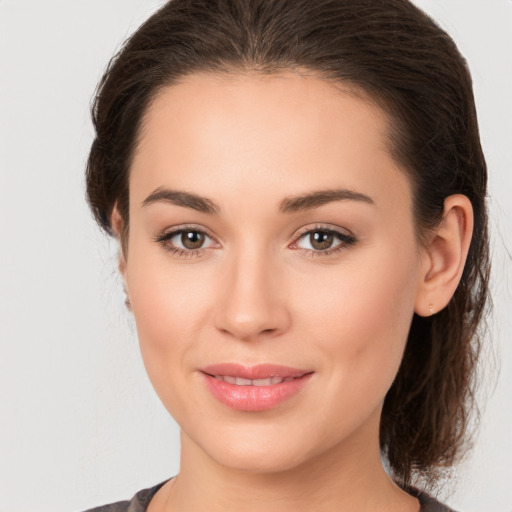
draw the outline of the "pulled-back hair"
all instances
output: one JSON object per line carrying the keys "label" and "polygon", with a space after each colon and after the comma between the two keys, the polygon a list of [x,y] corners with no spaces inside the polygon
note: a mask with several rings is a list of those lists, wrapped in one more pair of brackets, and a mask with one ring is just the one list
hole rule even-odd
{"label": "pulled-back hair", "polygon": [[159,90],[195,72],[227,73],[242,72],[270,74],[285,70],[306,70],[324,79],[348,85],[382,107],[390,119],[389,150],[411,181],[416,225],[420,240],[441,221],[445,197],[462,193],[470,199],[474,213],[474,233],[460,284],[447,307],[427,319],[414,315],[401,368],[386,397],[381,420],[380,445],[397,481],[407,485],[415,477],[433,481],[440,469],[452,465],[465,446],[469,414],[473,406],[474,371],[480,344],[478,327],[486,305],[489,271],[486,199],[487,173],[480,143],[471,80],[466,63],[449,36],[433,20],[407,0],[173,0],[164,5],[136,31],[110,63],[100,83],[93,107],[93,120],[96,133],[87,164],[87,197],[97,221],[107,232],[112,233],[110,218],[115,204],[128,227],[128,181],[131,162],[145,112]]}

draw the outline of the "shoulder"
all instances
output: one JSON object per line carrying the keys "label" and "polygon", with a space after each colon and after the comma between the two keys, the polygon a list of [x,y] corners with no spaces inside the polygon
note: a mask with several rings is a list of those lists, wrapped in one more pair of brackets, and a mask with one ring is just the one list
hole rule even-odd
{"label": "shoulder", "polygon": [[156,493],[166,482],[166,480],[153,487],[141,490],[135,494],[131,500],[121,501],[89,509],[84,512],[145,512],[151,500]]}
{"label": "shoulder", "polygon": [[[84,512],[145,512],[151,500],[159,489],[168,481],[166,480],[153,487],[142,490],[136,493],[134,497],[130,500],[122,501],[93,508]],[[408,488],[407,491],[414,496],[418,498],[421,506],[420,512],[455,512],[454,510],[441,503],[429,495],[414,488]]]}

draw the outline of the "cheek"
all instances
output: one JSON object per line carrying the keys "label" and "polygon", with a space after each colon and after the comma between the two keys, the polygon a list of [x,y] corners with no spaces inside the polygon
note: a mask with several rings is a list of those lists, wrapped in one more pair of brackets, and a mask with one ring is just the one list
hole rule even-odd
{"label": "cheek", "polygon": [[334,272],[316,276],[314,294],[300,296],[304,313],[302,329],[307,330],[316,339],[321,351],[331,356],[329,362],[333,385],[340,386],[340,380],[346,383],[354,393],[358,389],[365,393],[375,393],[383,398],[394,378],[401,362],[414,309],[416,260],[401,258],[388,249],[366,258],[362,251],[354,261],[350,258]]}
{"label": "cheek", "polygon": [[207,305],[211,302],[213,290],[208,285],[208,277],[192,271],[193,265],[184,265],[183,269],[178,270],[169,265],[168,256],[151,250],[145,251],[143,247],[133,247],[127,264],[126,277],[136,323],[141,353],[149,376],[157,392],[178,379],[182,372],[175,370],[185,368],[187,352],[196,340],[200,339],[200,332],[206,324],[208,316]]}

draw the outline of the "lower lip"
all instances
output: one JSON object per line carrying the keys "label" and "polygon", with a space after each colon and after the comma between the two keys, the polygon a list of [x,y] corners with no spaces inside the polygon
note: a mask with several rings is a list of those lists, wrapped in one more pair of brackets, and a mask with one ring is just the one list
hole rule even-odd
{"label": "lower lip", "polygon": [[203,374],[207,387],[220,402],[236,410],[253,412],[264,411],[276,407],[299,393],[304,387],[311,377],[312,373],[305,374],[292,380],[269,386],[253,386],[249,385],[245,386],[231,384],[204,373]]}

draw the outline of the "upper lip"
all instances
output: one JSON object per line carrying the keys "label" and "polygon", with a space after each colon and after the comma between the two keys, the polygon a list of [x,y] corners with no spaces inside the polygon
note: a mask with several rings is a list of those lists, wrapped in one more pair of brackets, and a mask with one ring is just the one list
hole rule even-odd
{"label": "upper lip", "polygon": [[221,363],[209,365],[199,368],[200,371],[212,376],[230,376],[252,380],[269,378],[274,377],[286,378],[293,377],[293,378],[300,377],[311,372],[311,370],[307,370],[280,365],[272,364],[261,364],[250,366],[246,366],[236,363]]}

